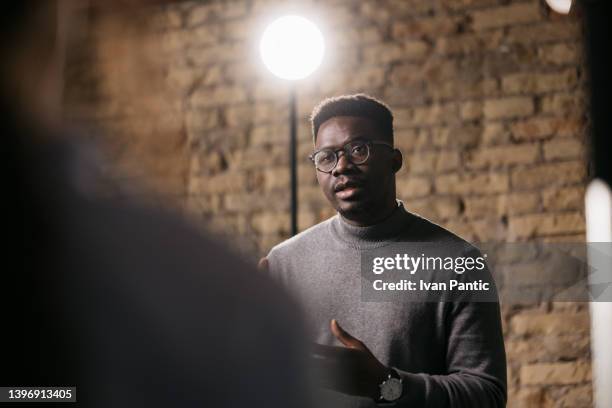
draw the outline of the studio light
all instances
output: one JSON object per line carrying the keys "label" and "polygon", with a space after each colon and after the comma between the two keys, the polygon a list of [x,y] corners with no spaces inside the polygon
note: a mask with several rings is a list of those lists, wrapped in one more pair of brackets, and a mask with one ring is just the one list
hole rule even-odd
{"label": "studio light", "polygon": [[546,2],[549,6],[550,8],[556,12],[563,14],[568,14],[570,11],[572,3],[572,0],[546,0]]}
{"label": "studio light", "polygon": [[275,75],[283,79],[296,80],[305,78],[317,69],[322,61],[324,53],[324,41],[323,36],[315,24],[303,17],[295,15],[289,15],[277,19],[266,28],[260,43],[260,51],[262,59],[267,68]]}

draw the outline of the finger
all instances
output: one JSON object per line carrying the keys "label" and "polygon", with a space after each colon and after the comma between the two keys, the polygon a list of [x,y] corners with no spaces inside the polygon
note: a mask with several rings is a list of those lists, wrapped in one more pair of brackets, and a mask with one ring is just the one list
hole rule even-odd
{"label": "finger", "polygon": [[329,346],[318,344],[313,344],[310,349],[310,354],[313,359],[327,360],[331,360],[339,362],[355,360],[359,358],[362,354],[360,350],[339,346]]}
{"label": "finger", "polygon": [[268,273],[269,271],[269,263],[267,258],[265,257],[264,257],[260,259],[257,266],[258,271],[265,273]]}
{"label": "finger", "polygon": [[349,333],[344,330],[335,319],[331,319],[331,330],[335,337],[343,344],[347,347],[360,350],[367,350],[364,344],[358,339],[354,337]]}

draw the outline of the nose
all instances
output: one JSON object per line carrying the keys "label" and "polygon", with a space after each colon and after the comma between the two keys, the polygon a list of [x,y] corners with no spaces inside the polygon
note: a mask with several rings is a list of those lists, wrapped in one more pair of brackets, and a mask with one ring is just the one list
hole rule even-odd
{"label": "nose", "polygon": [[348,158],[345,152],[344,151],[340,151],[339,153],[338,151],[338,161],[335,167],[332,172],[333,175],[336,176],[343,174],[344,174],[348,171],[352,170],[352,169],[354,165],[353,164]]}

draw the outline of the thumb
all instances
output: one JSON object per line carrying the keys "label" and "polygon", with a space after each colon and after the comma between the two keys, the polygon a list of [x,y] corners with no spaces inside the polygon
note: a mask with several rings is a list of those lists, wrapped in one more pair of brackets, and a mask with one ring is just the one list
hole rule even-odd
{"label": "thumb", "polygon": [[367,350],[367,347],[358,339],[354,337],[349,333],[344,330],[335,319],[331,319],[331,330],[335,337],[344,345],[349,348],[361,350]]}
{"label": "thumb", "polygon": [[269,263],[266,257],[264,257],[260,259],[258,263],[257,268],[259,272],[268,273],[269,271]]}

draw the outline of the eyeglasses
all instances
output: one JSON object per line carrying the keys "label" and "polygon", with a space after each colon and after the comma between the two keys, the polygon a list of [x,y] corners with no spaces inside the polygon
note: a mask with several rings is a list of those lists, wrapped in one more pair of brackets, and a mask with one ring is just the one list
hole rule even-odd
{"label": "eyeglasses", "polygon": [[322,149],[314,152],[308,157],[314,164],[317,170],[326,173],[331,173],[336,166],[339,160],[339,152],[343,151],[348,160],[355,165],[363,164],[368,161],[369,157],[374,145],[382,145],[393,149],[392,145],[384,142],[376,141],[353,141],[346,144],[341,148],[336,150],[328,148]]}

